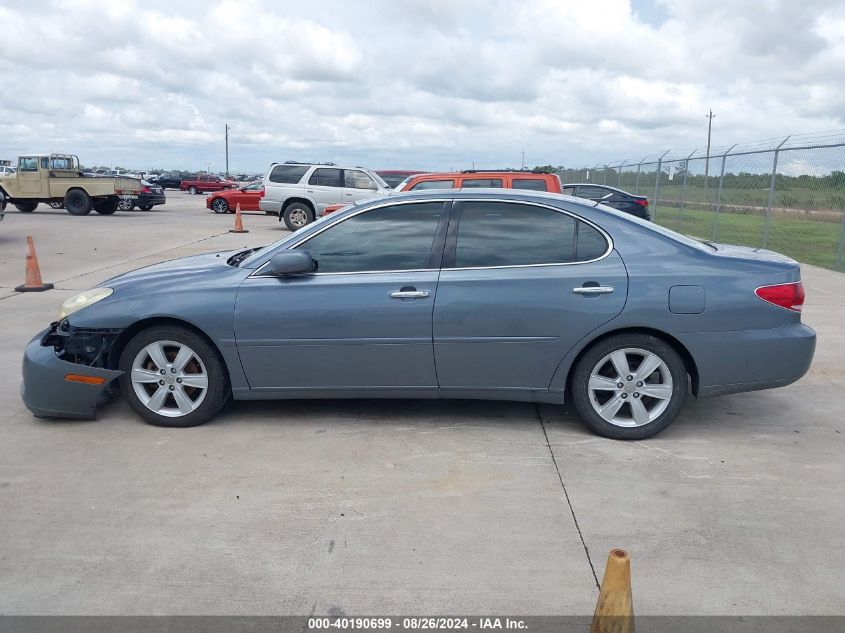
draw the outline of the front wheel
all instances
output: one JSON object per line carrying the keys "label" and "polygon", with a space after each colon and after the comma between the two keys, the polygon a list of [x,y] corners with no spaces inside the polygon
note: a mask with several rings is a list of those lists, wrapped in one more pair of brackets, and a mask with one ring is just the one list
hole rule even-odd
{"label": "front wheel", "polygon": [[143,211],[150,211],[153,207],[153,205],[151,204],[145,204],[143,205],[139,205],[139,209],[140,209]]}
{"label": "front wheel", "polygon": [[229,212],[229,206],[226,200],[222,198],[216,198],[211,205],[213,211],[218,214],[225,214]]}
{"label": "front wheel", "polygon": [[222,408],[230,394],[225,367],[214,349],[204,338],[188,329],[176,326],[156,326],[143,331],[133,337],[122,351],[119,367],[125,373],[119,378],[122,394],[133,409],[149,424],[170,427],[189,427],[204,423]]}
{"label": "front wheel", "polygon": [[13,204],[18,210],[18,211],[26,213],[34,211],[38,207],[38,202],[17,202]]}
{"label": "front wheel", "polygon": [[301,228],[314,221],[314,212],[310,207],[302,203],[293,203],[284,208],[283,219],[288,229],[292,231],[296,231]]}
{"label": "front wheel", "polygon": [[688,381],[686,368],[682,359],[668,343],[654,336],[634,333],[617,335],[601,341],[588,350],[580,360],[572,376],[571,389],[576,409],[589,428],[598,434],[615,439],[639,440],[651,437],[662,431],[672,423],[683,407],[688,393]]}
{"label": "front wheel", "polygon": [[190,186],[188,190],[191,195],[195,195],[198,194],[198,188],[194,186]]}

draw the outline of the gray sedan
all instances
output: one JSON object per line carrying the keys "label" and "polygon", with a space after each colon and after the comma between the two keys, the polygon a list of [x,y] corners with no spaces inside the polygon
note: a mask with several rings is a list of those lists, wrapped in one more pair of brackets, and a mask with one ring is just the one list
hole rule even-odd
{"label": "gray sedan", "polygon": [[116,277],[63,303],[58,320],[32,340],[24,354],[22,398],[37,416],[91,417],[111,385],[117,385],[134,410],[150,424],[183,427],[204,423],[230,399],[333,398],[467,398],[559,403],[570,397],[585,423],[595,432],[613,438],[642,440],[666,428],[679,414],[689,394],[700,397],[778,387],[804,376],[814,354],[815,333],[801,323],[802,288],[798,263],[774,252],[694,240],[622,213],[572,197],[523,191],[476,190],[399,194],[352,205],[261,249],[195,256],[154,265]]}

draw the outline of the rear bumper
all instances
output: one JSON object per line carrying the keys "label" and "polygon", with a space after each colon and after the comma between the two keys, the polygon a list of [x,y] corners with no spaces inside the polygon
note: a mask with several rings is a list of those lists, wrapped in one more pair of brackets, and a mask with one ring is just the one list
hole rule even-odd
{"label": "rear bumper", "polygon": [[152,194],[142,193],[138,195],[137,202],[138,206],[154,206],[166,204],[166,194]]}
{"label": "rear bumper", "polygon": [[[111,383],[124,372],[86,366],[64,361],[57,357],[53,347],[42,345],[41,341],[49,330],[45,330],[40,333],[28,344],[23,358],[21,394],[25,406],[37,417],[80,418],[94,418],[97,404],[104,398]],[[69,374],[76,374],[105,378],[105,382],[99,385],[68,382],[64,377]]]}
{"label": "rear bumper", "polygon": [[800,322],[772,329],[723,332],[688,333],[677,336],[686,347],[695,361],[698,372],[698,396],[703,397],[781,387],[795,382],[805,375],[811,365],[816,343],[816,332]]}
{"label": "rear bumper", "polygon": [[281,212],[281,202],[263,199],[259,200],[259,209],[264,212],[279,215]]}

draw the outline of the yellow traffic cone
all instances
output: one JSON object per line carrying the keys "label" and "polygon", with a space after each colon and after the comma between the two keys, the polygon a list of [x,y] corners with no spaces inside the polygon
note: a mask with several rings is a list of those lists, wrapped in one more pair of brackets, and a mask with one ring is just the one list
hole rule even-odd
{"label": "yellow traffic cone", "polygon": [[634,633],[634,617],[632,599],[631,574],[630,559],[626,551],[619,549],[613,549],[609,554],[593,619],[590,628],[590,633]]}

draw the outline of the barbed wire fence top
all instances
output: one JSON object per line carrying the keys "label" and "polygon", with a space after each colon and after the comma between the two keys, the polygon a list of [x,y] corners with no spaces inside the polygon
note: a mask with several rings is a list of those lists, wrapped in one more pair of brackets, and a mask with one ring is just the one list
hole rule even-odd
{"label": "barbed wire fence top", "polygon": [[703,239],[775,250],[802,262],[845,272],[845,129],[828,132],[788,136],[741,144],[711,148],[709,157],[705,149],[672,150],[639,158],[558,171],[564,183],[604,184],[649,197],[652,219],[663,226]]}

